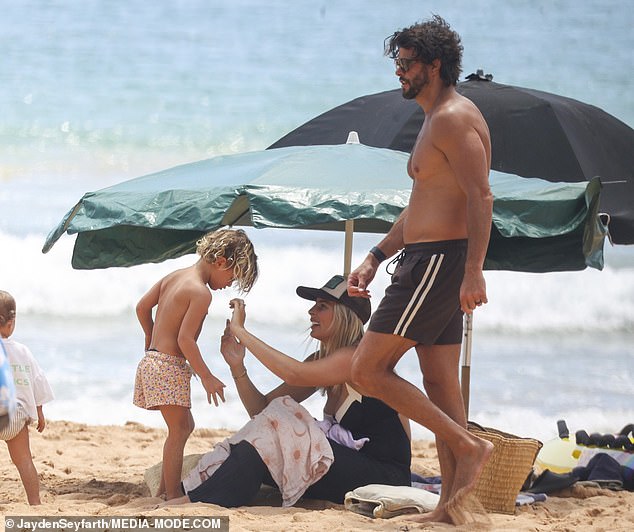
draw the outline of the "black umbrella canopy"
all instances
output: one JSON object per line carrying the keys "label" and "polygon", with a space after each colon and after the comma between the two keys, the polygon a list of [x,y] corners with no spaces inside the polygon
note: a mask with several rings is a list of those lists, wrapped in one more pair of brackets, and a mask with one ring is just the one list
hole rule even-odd
{"label": "black umbrella canopy", "polygon": [[[492,147],[492,169],[527,177],[538,177],[552,181],[576,182],[600,177],[603,187],[600,210],[610,215],[609,229],[614,244],[634,244],[634,129],[599,108],[567,97],[532,89],[499,84],[478,72],[457,85],[457,91],[472,100],[481,111],[491,131]],[[361,142],[368,145],[410,152],[424,120],[424,113],[416,101],[403,99],[400,88],[354,99],[309,121],[275,142],[270,148],[294,145],[333,144],[344,142],[349,130],[357,130]]]}

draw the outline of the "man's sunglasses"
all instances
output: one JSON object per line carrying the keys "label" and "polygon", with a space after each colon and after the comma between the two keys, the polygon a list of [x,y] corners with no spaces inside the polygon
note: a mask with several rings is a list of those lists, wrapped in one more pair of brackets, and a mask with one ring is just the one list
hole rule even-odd
{"label": "man's sunglasses", "polygon": [[420,60],[419,58],[402,58],[398,57],[393,59],[396,67],[400,69],[404,72],[408,71],[414,63]]}

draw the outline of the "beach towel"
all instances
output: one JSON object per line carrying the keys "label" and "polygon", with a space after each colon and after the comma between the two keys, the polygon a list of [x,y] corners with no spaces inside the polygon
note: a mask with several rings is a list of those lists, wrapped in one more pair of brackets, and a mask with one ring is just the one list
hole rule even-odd
{"label": "beach towel", "polygon": [[423,477],[413,472],[411,474],[411,486],[431,492],[440,495],[442,487],[442,478],[439,476]]}
{"label": "beach towel", "polygon": [[577,467],[572,470],[572,474],[576,476],[582,481],[590,481],[595,483],[604,488],[615,490],[625,489],[630,491],[634,491],[634,471],[628,467],[620,464],[614,457],[607,453],[598,453],[591,458],[586,465]]}
{"label": "beach towel", "polygon": [[379,484],[369,484],[355,489],[345,494],[344,505],[346,509],[369,517],[382,518],[388,518],[407,513],[422,513],[429,512],[436,508],[439,499],[439,495],[410,486],[395,486]]}
{"label": "beach towel", "polygon": [[288,395],[273,400],[264,410],[253,418],[241,429],[232,436],[217,444],[212,451],[205,454],[182,481],[186,492],[193,490],[211,476],[229,455],[231,444],[247,441],[255,448],[268,468],[272,478],[280,489],[283,507],[292,506],[303,494],[308,487],[318,481],[328,470],[334,459],[333,451],[326,437],[311,414]]}

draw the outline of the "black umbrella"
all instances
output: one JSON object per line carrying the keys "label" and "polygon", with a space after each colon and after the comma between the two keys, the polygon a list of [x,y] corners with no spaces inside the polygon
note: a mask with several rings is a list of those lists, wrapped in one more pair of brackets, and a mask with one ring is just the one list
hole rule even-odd
{"label": "black umbrella", "polygon": [[[619,244],[634,244],[634,129],[599,108],[562,96],[536,90],[499,84],[478,72],[467,77],[467,81],[458,84],[457,90],[477,105],[489,125],[492,141],[492,169],[526,177],[537,177],[553,181],[577,182],[599,176],[603,186],[600,211],[609,214],[609,230],[613,242]],[[274,143],[271,148],[295,145],[334,144],[344,142],[350,130],[357,130],[361,143],[410,152],[424,119],[424,114],[417,102],[403,98],[399,89],[389,91],[360,97],[335,108],[307,122]]]}
{"label": "black umbrella", "polygon": [[[457,85],[457,91],[472,100],[481,111],[490,129],[492,144],[492,169],[527,177],[537,177],[556,182],[578,182],[599,177],[604,187],[600,196],[600,210],[610,215],[609,231],[614,243],[634,244],[634,131],[622,122],[598,108],[572,99],[536,90],[493,83],[492,76],[478,72]],[[342,142],[350,130],[357,131],[361,142],[368,145],[410,152],[424,121],[424,113],[415,101],[403,99],[400,89],[360,97],[337,107],[307,122],[274,143],[269,148],[297,145],[334,144]],[[466,315],[461,386],[468,415],[473,315]],[[485,268],[506,269],[505,265],[496,263],[487,256]],[[553,242],[555,251],[565,257],[568,252]],[[496,240],[496,232],[492,231],[492,241]]]}

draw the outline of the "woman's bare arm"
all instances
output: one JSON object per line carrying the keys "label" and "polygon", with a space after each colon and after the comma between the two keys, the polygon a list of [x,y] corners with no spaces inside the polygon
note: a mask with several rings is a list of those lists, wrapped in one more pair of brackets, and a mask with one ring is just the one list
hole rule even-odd
{"label": "woman's bare arm", "polygon": [[284,383],[267,394],[262,394],[249,377],[244,363],[245,351],[245,346],[236,339],[231,333],[228,319],[227,324],[221,340],[221,352],[230,369],[232,375],[234,379],[239,396],[248,413],[252,417],[259,413],[274,399],[285,395],[289,395],[298,402],[303,401],[315,392],[315,387],[294,386]]}

